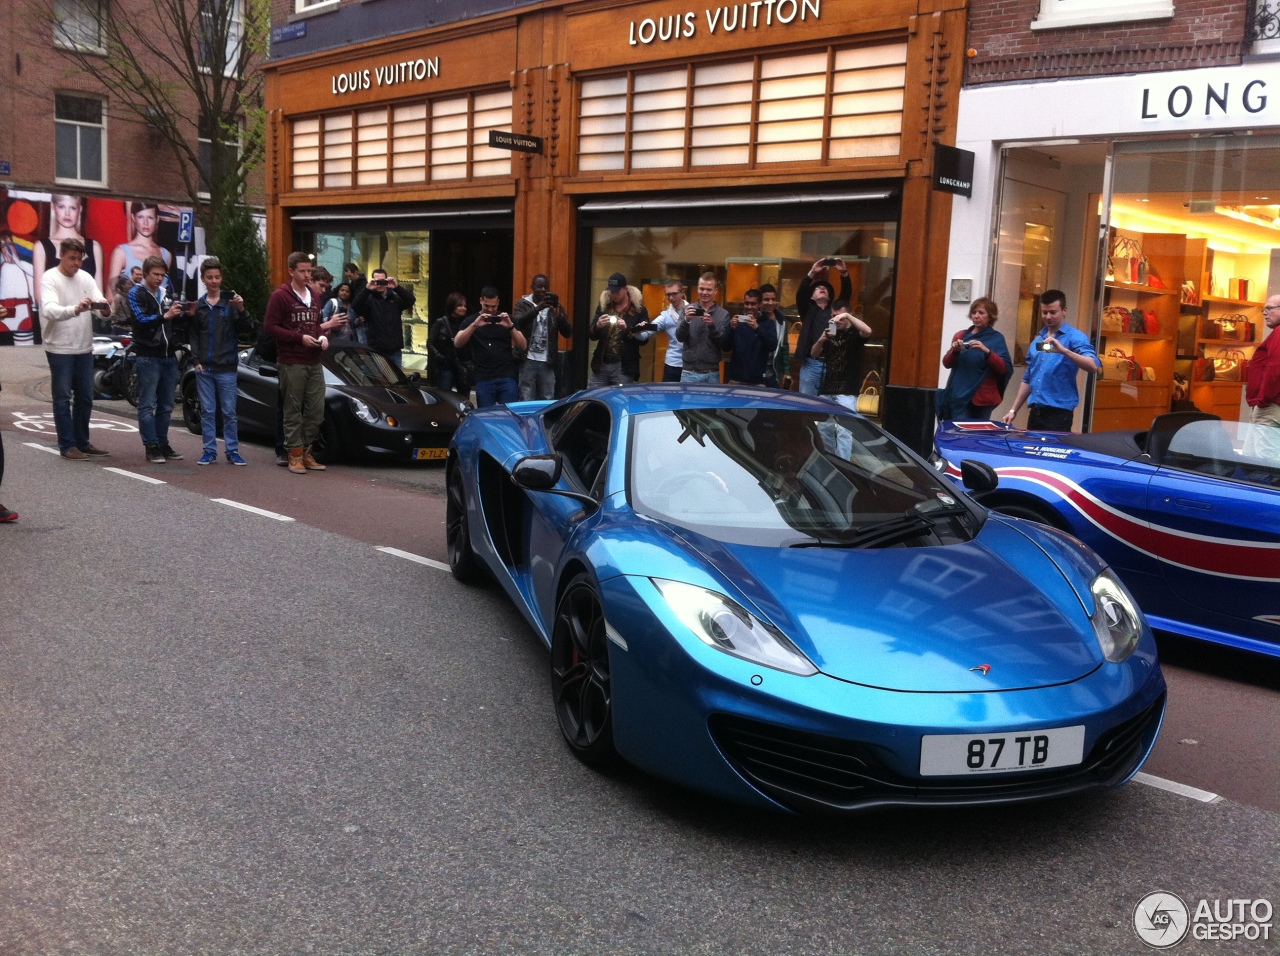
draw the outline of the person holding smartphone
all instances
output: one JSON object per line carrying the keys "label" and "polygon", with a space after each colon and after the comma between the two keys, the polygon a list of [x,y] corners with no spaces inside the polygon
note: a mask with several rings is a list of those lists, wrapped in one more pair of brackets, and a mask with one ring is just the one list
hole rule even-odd
{"label": "person holding smartphone", "polygon": [[400,286],[394,277],[389,277],[385,269],[374,269],[367,286],[354,296],[349,310],[363,320],[367,333],[368,346],[398,366],[402,365],[402,353],[404,342],[402,319],[403,312],[412,310],[416,301],[413,290]]}
{"label": "person holding smartphone", "polygon": [[957,332],[943,358],[943,365],[952,371],[945,388],[937,394],[937,420],[989,421],[993,412],[1003,399],[1003,393],[1011,376],[1012,362],[1004,336],[994,329],[999,309],[991,298],[981,297],[971,303],[969,312],[970,328]]}
{"label": "person holding smartphone", "polygon": [[1026,359],[1026,370],[1013,405],[1002,420],[1011,425],[1023,405],[1030,405],[1027,428],[1031,430],[1072,431],[1075,407],[1079,404],[1078,371],[1096,373],[1101,368],[1096,352],[1087,335],[1067,323],[1066,293],[1055,289],[1044,292],[1039,299],[1043,327],[1031,343]]}
{"label": "person holding smartphone", "polygon": [[248,464],[238,451],[237,382],[240,334],[252,332],[255,326],[242,298],[235,291],[224,290],[221,263],[217,258],[209,257],[200,264],[201,277],[207,291],[195,305],[191,331],[191,344],[200,407],[203,454],[196,464],[207,465],[217,462],[216,424],[219,410],[222,416],[225,455],[228,463],[239,466]]}
{"label": "person holding smartphone", "polygon": [[152,255],[143,260],[143,284],[132,287],[128,292],[139,390],[138,415],[139,431],[147,460],[156,463],[183,459],[169,444],[168,433],[179,375],[176,352],[181,342],[174,329],[175,321],[184,315],[184,304],[169,297],[166,290],[167,266],[163,258]]}
{"label": "person holding smartphone", "polygon": [[835,304],[828,323],[811,347],[810,357],[825,360],[825,372],[819,393],[855,411],[862,380],[863,352],[866,340],[872,333],[871,327],[862,319],[849,311],[847,302],[841,301]]}
{"label": "person holding smartphone", "polygon": [[753,287],[743,294],[743,313],[731,317],[729,331],[725,343],[726,348],[732,352],[726,371],[727,381],[732,384],[764,385],[777,345],[778,330],[777,323],[768,319],[760,319],[759,312],[761,292]]}
{"label": "person holding smartphone", "polygon": [[697,287],[698,301],[686,306],[684,317],[677,327],[676,336],[683,346],[681,384],[720,384],[720,365],[724,350],[729,347],[728,336],[731,321],[728,312],[716,302],[716,298],[720,288],[719,278],[712,272],[706,272],[700,277]]}
{"label": "person holding smartphone", "polygon": [[[813,347],[828,325],[832,316],[831,302],[837,300],[849,301],[852,293],[847,266],[841,257],[828,257],[815,261],[797,289],[796,309],[802,320],[801,330],[797,343],[796,353],[801,359],[799,390],[802,394],[819,395],[826,371],[826,360],[813,354]],[[838,296],[830,281],[833,269],[840,277],[840,288]]]}
{"label": "person holding smartphone", "polygon": [[518,401],[517,364],[512,348],[527,349],[526,337],[515,327],[509,314],[501,311],[499,293],[497,287],[487,286],[480,291],[480,311],[468,321],[453,338],[455,349],[469,349],[474,369],[477,407],[481,408]]}

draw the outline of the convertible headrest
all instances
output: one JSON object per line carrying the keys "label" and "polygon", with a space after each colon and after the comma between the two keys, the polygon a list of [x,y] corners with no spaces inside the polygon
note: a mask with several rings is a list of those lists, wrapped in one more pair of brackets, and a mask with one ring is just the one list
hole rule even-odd
{"label": "convertible headrest", "polygon": [[1219,416],[1198,411],[1185,411],[1162,414],[1154,419],[1146,437],[1145,454],[1151,458],[1153,463],[1158,465],[1162,464],[1171,440],[1178,431],[1188,424],[1201,421],[1221,421]]}

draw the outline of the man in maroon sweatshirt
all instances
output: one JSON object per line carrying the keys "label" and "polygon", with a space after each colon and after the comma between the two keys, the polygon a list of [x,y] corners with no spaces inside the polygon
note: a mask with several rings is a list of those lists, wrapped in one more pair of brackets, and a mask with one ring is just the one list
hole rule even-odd
{"label": "man in maroon sweatshirt", "polygon": [[306,254],[294,251],[287,260],[291,281],[278,287],[270,296],[265,315],[265,331],[277,341],[278,360],[277,364],[283,411],[285,444],[289,451],[289,471],[296,474],[326,469],[312,457],[311,447],[322,427],[325,403],[325,391],[321,355],[329,343],[321,328],[321,305],[318,292],[311,287],[312,263]]}

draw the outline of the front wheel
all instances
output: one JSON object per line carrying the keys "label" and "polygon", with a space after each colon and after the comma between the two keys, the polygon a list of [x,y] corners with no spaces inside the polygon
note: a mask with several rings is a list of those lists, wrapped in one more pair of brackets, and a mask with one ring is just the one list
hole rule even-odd
{"label": "front wheel", "polygon": [[448,470],[446,508],[446,534],[448,558],[451,572],[456,580],[465,584],[476,584],[482,577],[480,566],[472,549],[469,532],[464,481],[458,467],[454,465]]}
{"label": "front wheel", "polygon": [[559,603],[551,644],[551,686],[554,710],[562,733],[574,755],[590,766],[601,768],[615,764],[618,759],[613,737],[611,684],[608,641],[602,603],[589,575],[582,573],[572,580]]}
{"label": "front wheel", "polygon": [[334,464],[341,458],[340,447],[335,428],[327,413],[318,436],[311,446],[312,454],[316,461],[323,464]]}
{"label": "front wheel", "polygon": [[184,424],[192,434],[202,434],[201,415],[201,409],[199,399],[199,393],[195,377],[193,376],[186,380],[181,386],[182,413]]}
{"label": "front wheel", "polygon": [[117,382],[120,394],[134,407],[138,407],[140,394],[139,385],[135,362],[127,359],[122,361],[117,371]]}

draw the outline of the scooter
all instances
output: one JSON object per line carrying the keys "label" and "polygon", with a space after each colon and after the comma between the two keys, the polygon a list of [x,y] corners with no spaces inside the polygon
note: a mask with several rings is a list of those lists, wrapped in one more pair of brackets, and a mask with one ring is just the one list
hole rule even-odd
{"label": "scooter", "polygon": [[[138,403],[138,384],[136,372],[134,349],[128,336],[95,337],[94,348],[95,363],[94,378],[95,397],[110,399],[123,398],[136,407]],[[99,348],[103,349],[99,365]],[[106,340],[99,343],[98,339]]]}

